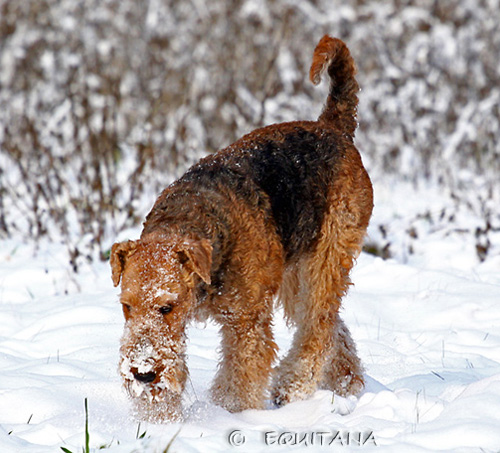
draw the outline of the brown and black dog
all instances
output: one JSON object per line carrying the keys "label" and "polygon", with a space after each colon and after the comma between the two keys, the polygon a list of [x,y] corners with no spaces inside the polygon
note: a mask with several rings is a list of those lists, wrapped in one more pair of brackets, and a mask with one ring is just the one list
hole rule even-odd
{"label": "brown and black dog", "polygon": [[[146,219],[140,240],[113,244],[111,256],[112,277],[115,287],[121,282],[121,300],[126,322],[122,340],[120,371],[140,417],[153,421],[178,420],[182,417],[181,400],[188,373],[186,365],[186,327],[190,320],[211,318],[219,324],[222,337],[222,356],[211,392],[213,401],[230,411],[265,407],[265,401],[270,398],[278,405],[309,397],[316,389],[329,389],[341,395],[360,393],[363,387],[362,368],[349,332],[339,316],[340,301],[350,286],[349,273],[360,250],[373,207],[372,185],[353,141],[356,125],[357,93],[359,89],[355,76],[355,66],[347,47],[341,40],[324,36],[315,48],[310,74],[311,81],[316,85],[326,70],[331,80],[326,106],[317,121],[299,121],[273,125],[255,130],[228,147],[203,159],[163,191]],[[273,306],[275,298],[283,308],[288,322],[297,328],[290,351],[273,370],[277,349],[272,330]]]}

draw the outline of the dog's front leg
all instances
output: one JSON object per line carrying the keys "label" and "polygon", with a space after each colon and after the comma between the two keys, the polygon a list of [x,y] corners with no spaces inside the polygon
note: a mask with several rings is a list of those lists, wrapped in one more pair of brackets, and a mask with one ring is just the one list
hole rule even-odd
{"label": "dog's front leg", "polygon": [[272,317],[271,306],[272,302],[270,299],[266,313],[241,313],[228,315],[221,327],[222,341],[222,355],[218,371],[211,390],[213,401],[231,412],[236,412],[251,408],[258,409],[263,409],[267,398],[272,364],[275,359],[277,347],[273,339],[271,324]]}

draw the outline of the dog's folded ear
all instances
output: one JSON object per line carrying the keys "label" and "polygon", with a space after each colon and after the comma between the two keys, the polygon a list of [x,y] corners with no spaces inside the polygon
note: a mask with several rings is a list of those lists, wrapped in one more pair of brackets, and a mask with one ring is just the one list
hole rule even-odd
{"label": "dog's folded ear", "polygon": [[120,243],[116,243],[112,246],[111,250],[110,259],[110,263],[112,271],[112,280],[115,287],[119,285],[120,281],[125,265],[127,259],[130,254],[136,249],[138,241],[129,240]]}
{"label": "dog's folded ear", "polygon": [[196,274],[207,284],[211,283],[212,247],[209,241],[205,239],[195,240],[188,239],[182,242],[177,251],[180,261],[184,268],[190,272]]}

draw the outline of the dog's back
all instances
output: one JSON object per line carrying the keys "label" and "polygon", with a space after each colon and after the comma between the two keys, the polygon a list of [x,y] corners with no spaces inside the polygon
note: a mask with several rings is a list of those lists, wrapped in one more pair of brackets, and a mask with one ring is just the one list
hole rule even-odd
{"label": "dog's back", "polygon": [[314,246],[326,212],[330,188],[344,159],[358,156],[353,144],[353,139],[356,122],[357,93],[359,88],[355,78],[355,65],[343,41],[325,36],[318,44],[313,55],[310,78],[313,83],[319,83],[322,73],[328,71],[331,79],[330,90],[324,110],[317,121],[300,121],[273,125],[258,129],[240,139],[228,147],[203,159],[164,192],[148,217],[145,229],[146,233],[160,225],[171,222],[176,213],[182,211],[184,227],[189,221],[182,199],[188,196],[192,207],[193,195],[203,198],[208,210],[210,203],[219,203],[213,192],[221,192],[221,188],[230,189],[250,206],[268,211],[268,221],[274,224],[284,249],[284,256],[287,261],[309,250]]}

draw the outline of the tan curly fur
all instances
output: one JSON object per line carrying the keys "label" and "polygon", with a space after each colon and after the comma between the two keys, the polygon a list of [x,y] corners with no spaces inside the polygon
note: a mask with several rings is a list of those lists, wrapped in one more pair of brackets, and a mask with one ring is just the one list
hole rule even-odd
{"label": "tan curly fur", "polygon": [[[310,396],[318,388],[328,389],[343,395],[358,393],[364,387],[362,368],[349,332],[339,315],[342,300],[350,286],[349,273],[360,251],[373,206],[372,186],[353,142],[356,120],[358,85],[355,78],[355,65],[346,46],[341,40],[324,35],[313,54],[310,78],[316,85],[326,70],[330,78],[330,90],[324,110],[317,121],[299,121],[268,126],[254,131],[225,149],[203,159],[162,192],[146,219],[140,239],[114,244],[111,254],[112,279],[115,286],[121,284],[121,301],[126,322],[121,347],[120,372],[138,417],[152,421],[182,420],[182,395],[188,375],[186,363],[186,327],[190,320],[212,318],[221,326],[221,360],[211,391],[213,401],[232,412],[251,408],[264,409],[269,400],[278,405]],[[289,352],[273,370],[278,351],[272,333],[273,305],[276,300],[281,304],[289,324],[297,327]]]}

